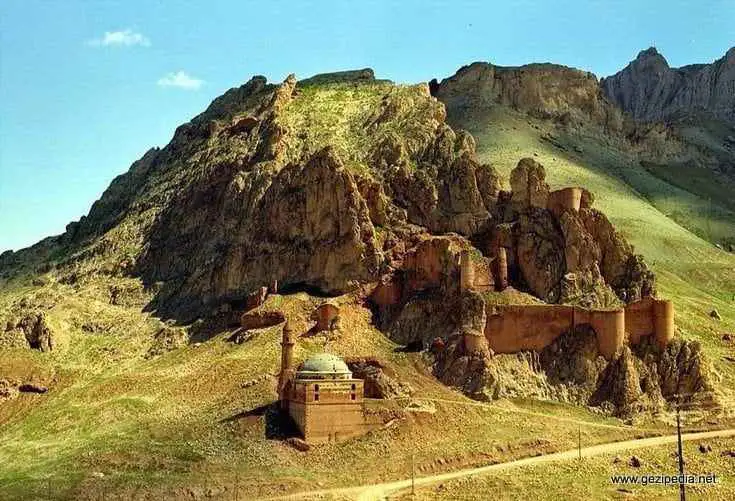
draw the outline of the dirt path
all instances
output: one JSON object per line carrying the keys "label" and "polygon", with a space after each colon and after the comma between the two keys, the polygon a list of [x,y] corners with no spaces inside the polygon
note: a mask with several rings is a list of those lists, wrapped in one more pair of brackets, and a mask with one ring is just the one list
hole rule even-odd
{"label": "dirt path", "polygon": [[[355,499],[361,501],[386,500],[389,495],[411,488],[411,478],[398,481],[352,487],[321,490],[302,492],[270,499],[286,500],[291,499]],[[415,483],[416,487],[423,486],[470,476],[484,474],[519,467],[578,458],[579,451],[576,449],[548,454],[480,467],[460,470],[446,473],[416,478]],[[651,447],[675,443],[677,439],[676,434],[649,438],[601,444],[581,449],[582,457],[591,457],[609,453],[616,453],[629,450]],[[682,434],[682,440],[687,441],[735,436],[735,429]]]}

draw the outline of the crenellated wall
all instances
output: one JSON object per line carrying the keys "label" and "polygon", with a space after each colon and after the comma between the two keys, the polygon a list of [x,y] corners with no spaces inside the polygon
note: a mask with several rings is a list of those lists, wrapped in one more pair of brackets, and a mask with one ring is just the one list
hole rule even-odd
{"label": "crenellated wall", "polygon": [[628,305],[625,309],[609,310],[590,310],[573,306],[544,304],[534,305],[509,305],[495,306],[487,318],[485,333],[490,349],[497,353],[512,353],[524,350],[540,351],[562,334],[573,329],[579,325],[590,325],[596,333],[599,351],[606,359],[612,359],[624,345],[627,331],[630,345],[637,345],[642,337],[653,335],[660,346],[665,347],[674,336],[673,307],[671,301],[646,298],[639,302]]}

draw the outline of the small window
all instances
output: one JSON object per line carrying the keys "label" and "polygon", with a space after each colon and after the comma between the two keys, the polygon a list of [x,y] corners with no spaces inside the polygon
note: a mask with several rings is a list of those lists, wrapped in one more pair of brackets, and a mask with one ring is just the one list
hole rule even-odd
{"label": "small window", "polygon": [[355,391],[356,389],[356,384],[352,384],[351,387],[352,391]]}
{"label": "small window", "polygon": [[351,400],[355,400],[356,398],[356,396],[353,392],[351,395]]}
{"label": "small window", "polygon": [[316,384],[314,386],[314,391],[317,392],[319,391],[319,386],[320,385]]}
{"label": "small window", "polygon": [[314,401],[319,401],[319,394],[317,393],[315,393],[314,397]]}

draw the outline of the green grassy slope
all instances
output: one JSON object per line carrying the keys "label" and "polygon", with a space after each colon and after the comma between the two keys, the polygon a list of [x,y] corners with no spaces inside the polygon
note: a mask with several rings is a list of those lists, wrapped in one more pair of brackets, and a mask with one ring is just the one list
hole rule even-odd
{"label": "green grassy slope", "polygon": [[[509,500],[539,500],[578,499],[613,500],[630,499],[653,501],[679,499],[679,485],[632,485],[612,484],[611,475],[674,475],[678,474],[677,459],[674,454],[675,446],[661,446],[652,448],[605,455],[544,465],[526,466],[497,473],[447,482],[440,485],[418,490],[416,499],[455,500],[479,501],[488,499]],[[686,486],[686,498],[690,500],[726,500],[735,497],[735,483],[728,473],[734,458],[723,454],[735,447],[735,439],[718,439],[704,442],[712,448],[711,452],[700,453],[698,441],[686,442],[683,448],[687,473],[701,475],[712,473],[718,476],[716,485],[696,484]],[[641,466],[637,468],[630,465],[629,460],[633,454],[641,460]],[[406,500],[413,499],[408,493],[402,493],[397,499]]]}
{"label": "green grassy slope", "polygon": [[[0,365],[3,376],[40,379],[52,388],[47,395],[25,395],[0,404],[0,499],[137,499],[144,494],[162,499],[188,499],[211,488],[215,499],[232,499],[237,488],[245,499],[277,493],[402,478],[410,474],[411,452],[415,451],[417,469],[427,473],[574,447],[580,425],[586,441],[593,443],[629,438],[656,431],[662,424],[631,427],[584,409],[561,404],[539,406],[538,402],[501,402],[483,407],[437,382],[428,372],[420,355],[395,352],[395,345],[371,325],[371,313],[348,297],[338,299],[352,304],[345,310],[339,335],[328,341],[324,336],[298,340],[296,359],[325,348],[345,356],[379,356],[385,360],[398,379],[411,385],[417,399],[435,412],[400,417],[407,400],[368,401],[369,412],[398,417],[384,428],[345,443],[324,445],[303,454],[272,435],[273,416],[258,409],[275,401],[275,376],[279,361],[280,328],[264,329],[253,339],[239,346],[226,341],[227,331],[200,345],[188,345],[151,359],[145,357],[153,335],[160,327],[158,320],[140,315],[138,308],[115,306],[99,300],[97,294],[79,294],[57,284],[49,284],[34,293],[53,296],[57,304],[47,313],[51,322],[65,326],[68,337],[57,350],[45,354],[23,349],[4,350]],[[269,300],[285,311],[297,332],[305,332],[310,312],[321,300],[302,293],[288,296],[271,296]],[[86,333],[82,327],[90,319],[119,329],[103,334]]]}

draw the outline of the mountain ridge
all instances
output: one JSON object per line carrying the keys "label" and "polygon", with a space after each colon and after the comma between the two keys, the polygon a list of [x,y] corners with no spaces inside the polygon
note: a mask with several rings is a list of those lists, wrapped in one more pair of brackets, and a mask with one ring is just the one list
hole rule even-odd
{"label": "mountain ridge", "polygon": [[601,84],[607,96],[622,109],[632,115],[635,119],[650,122],[676,119],[682,114],[689,114],[703,112],[735,124],[735,47],[730,48],[722,57],[711,63],[687,65],[677,68],[671,68],[665,58],[654,47],[640,52],[634,60],[618,72],[601,80]]}

